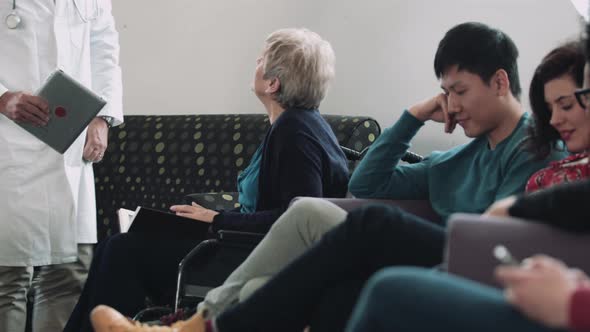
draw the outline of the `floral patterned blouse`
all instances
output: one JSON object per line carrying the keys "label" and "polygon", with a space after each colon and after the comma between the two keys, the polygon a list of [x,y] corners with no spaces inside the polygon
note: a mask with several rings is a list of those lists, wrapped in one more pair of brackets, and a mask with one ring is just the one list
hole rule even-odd
{"label": "floral patterned blouse", "polygon": [[559,161],[551,162],[548,167],[540,170],[532,175],[527,183],[526,188],[527,193],[533,192],[538,190],[562,183],[575,182],[583,179],[590,178],[590,173],[589,154],[586,152],[582,153],[576,154]]}

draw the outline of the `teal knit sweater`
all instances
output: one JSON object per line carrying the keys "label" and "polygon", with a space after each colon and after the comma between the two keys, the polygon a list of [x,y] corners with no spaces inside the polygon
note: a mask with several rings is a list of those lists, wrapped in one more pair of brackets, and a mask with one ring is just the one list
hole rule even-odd
{"label": "teal knit sweater", "polygon": [[382,198],[406,200],[429,200],[434,210],[445,220],[454,212],[481,213],[495,201],[514,194],[522,193],[529,177],[538,170],[546,166],[549,161],[562,159],[567,156],[565,152],[554,152],[544,161],[534,161],[531,154],[523,150],[522,146],[525,139],[529,120],[528,114],[523,115],[514,131],[496,146],[494,150],[490,149],[486,135],[474,139],[468,143],[443,152],[435,151],[418,164],[399,164],[400,159],[410,146],[410,141],[424,124],[406,111],[393,127],[386,129],[372,146],[351,177],[348,190],[358,198]]}

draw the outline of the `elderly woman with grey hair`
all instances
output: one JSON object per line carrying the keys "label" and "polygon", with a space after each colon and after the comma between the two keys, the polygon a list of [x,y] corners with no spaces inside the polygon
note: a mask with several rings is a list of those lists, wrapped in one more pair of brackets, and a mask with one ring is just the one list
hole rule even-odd
{"label": "elderly woman with grey hair", "polygon": [[[213,231],[224,229],[255,232],[267,232],[271,226],[287,208],[291,200],[297,196],[328,197],[344,197],[347,191],[348,173],[345,157],[330,127],[320,115],[318,109],[334,76],[334,53],[330,44],[314,32],[304,29],[284,29],[273,32],[267,39],[261,55],[256,61],[255,75],[252,89],[265,108],[271,125],[264,140],[252,157],[250,164],[238,178],[239,200],[242,208],[230,211],[218,211],[207,209],[196,204],[171,206],[171,210],[178,215],[193,219],[199,223],[209,223]],[[129,316],[143,309],[146,295],[160,304],[169,304],[173,302],[178,264],[189,251],[204,239],[203,235],[189,234],[176,234],[173,238],[159,234],[126,233],[114,236],[106,240],[97,248],[86,286],[64,331],[92,331],[88,315],[97,304],[106,304]]]}

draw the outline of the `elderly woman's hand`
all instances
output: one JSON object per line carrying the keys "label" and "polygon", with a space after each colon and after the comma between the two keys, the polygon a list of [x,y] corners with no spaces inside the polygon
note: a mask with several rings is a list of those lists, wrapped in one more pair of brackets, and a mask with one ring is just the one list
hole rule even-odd
{"label": "elderly woman's hand", "polygon": [[574,269],[568,269],[562,262],[546,256],[536,256],[526,260],[523,266],[501,266],[496,269],[496,277],[505,287],[506,300],[516,307],[531,319],[553,328],[566,328],[569,323],[569,305],[572,294],[579,285],[588,284],[588,278],[581,271]]}
{"label": "elderly woman's hand", "polygon": [[212,223],[214,218],[219,212],[213,210],[207,209],[193,202],[192,205],[175,205],[170,207],[170,210],[174,212],[176,215],[197,220],[209,223]]}

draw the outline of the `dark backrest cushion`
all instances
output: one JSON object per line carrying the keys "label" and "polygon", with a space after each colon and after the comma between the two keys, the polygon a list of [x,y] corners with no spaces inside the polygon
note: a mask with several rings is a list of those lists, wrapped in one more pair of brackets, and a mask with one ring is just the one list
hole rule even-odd
{"label": "dark backrest cushion", "polygon": [[[248,164],[252,155],[263,139],[269,126],[267,114],[220,114],[212,115],[125,116],[125,123],[110,130],[108,149],[102,162],[94,165],[98,219],[99,239],[113,232],[116,210],[121,207],[134,210],[138,205],[167,210],[170,205],[183,202],[183,197],[189,193],[210,192],[235,192],[237,176]],[[341,145],[359,151],[369,146],[380,135],[380,128],[377,122],[369,117],[324,115]]]}

